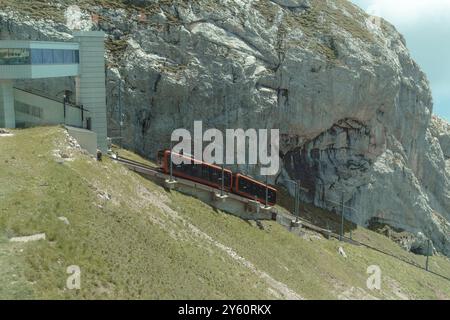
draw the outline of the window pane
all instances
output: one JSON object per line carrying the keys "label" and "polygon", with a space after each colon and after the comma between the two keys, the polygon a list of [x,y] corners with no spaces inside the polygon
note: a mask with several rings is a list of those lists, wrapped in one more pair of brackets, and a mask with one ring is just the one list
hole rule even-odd
{"label": "window pane", "polygon": [[79,64],[77,63],[79,63],[79,51],[77,50],[72,51],[74,52],[74,59],[75,63]]}
{"label": "window pane", "polygon": [[0,48],[0,65],[4,65],[8,64],[8,49],[4,49]]}
{"label": "window pane", "polygon": [[43,50],[41,49],[31,49],[31,60],[32,64],[42,64],[43,62]]}
{"label": "window pane", "polygon": [[9,49],[9,64],[15,65],[28,64],[29,64],[29,56],[30,54],[28,49]]}
{"label": "window pane", "polygon": [[53,49],[53,63],[56,64],[63,64],[64,62],[64,51],[60,49]]}
{"label": "window pane", "polygon": [[29,64],[30,62],[30,50],[28,49],[20,49],[14,48],[16,49],[0,49],[0,64],[7,65],[18,65]]}
{"label": "window pane", "polygon": [[25,64],[29,64],[31,63],[30,50],[31,49],[22,49],[23,53],[22,51],[22,60],[23,58],[22,62]]}
{"label": "window pane", "polygon": [[53,50],[49,49],[43,49],[43,63],[46,64],[52,64],[53,62]]}
{"label": "window pane", "polygon": [[72,50],[64,50],[64,63],[66,64],[70,64],[74,63],[74,55]]}

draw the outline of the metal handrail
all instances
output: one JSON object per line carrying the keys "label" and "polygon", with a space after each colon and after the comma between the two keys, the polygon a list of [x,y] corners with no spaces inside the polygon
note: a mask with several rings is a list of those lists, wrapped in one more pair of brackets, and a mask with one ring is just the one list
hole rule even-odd
{"label": "metal handrail", "polygon": [[[60,100],[59,100],[56,98],[41,92],[41,91],[34,89],[30,89],[26,90],[22,88],[14,87],[15,90],[17,90],[31,94],[56,102],[63,104],[64,104],[64,99]],[[68,102],[66,102],[66,105],[71,107],[76,108],[81,110],[91,112],[83,105],[79,105]]]}

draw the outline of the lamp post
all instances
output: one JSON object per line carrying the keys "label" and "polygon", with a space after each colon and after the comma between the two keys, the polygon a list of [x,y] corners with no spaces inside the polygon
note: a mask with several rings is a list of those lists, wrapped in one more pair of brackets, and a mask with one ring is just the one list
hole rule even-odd
{"label": "lamp post", "polygon": [[224,192],[224,164],[222,160],[221,173],[221,195],[223,198]]}
{"label": "lamp post", "polygon": [[[123,146],[123,139],[122,134],[123,130],[124,118],[122,103],[122,94],[121,94],[123,83],[122,79],[119,79],[118,84],[112,87],[111,90],[111,95],[114,90],[118,90],[117,91],[118,98],[116,107],[114,111],[114,112],[118,112],[119,135],[118,137],[111,137],[111,140],[120,140],[119,147],[122,148]],[[114,114],[112,118],[112,119],[116,121]]]}
{"label": "lamp post", "polygon": [[173,147],[173,143],[171,139],[170,144],[170,170],[169,168],[170,172],[170,176],[169,181],[172,182],[173,180],[173,155],[172,157],[173,153],[172,149]]}
{"label": "lamp post", "polygon": [[428,239],[427,244],[427,248],[426,265],[426,271],[429,271],[429,258],[431,254],[431,241],[432,240]]}
{"label": "lamp post", "polygon": [[65,91],[63,98],[63,109],[64,121],[64,125],[66,122],[66,111],[67,95]]}
{"label": "lamp post", "polygon": [[290,183],[294,184],[295,188],[294,195],[295,202],[294,200],[294,214],[296,217],[296,222],[298,222],[299,218],[299,202],[300,190],[307,192],[309,191],[309,190],[300,186],[300,181],[298,180],[296,181],[288,179],[286,181],[290,182]]}
{"label": "lamp post", "polygon": [[340,235],[341,242],[344,236],[344,213],[345,209],[349,209],[355,212],[357,212],[354,208],[347,206],[345,206],[344,201],[344,192],[342,192],[341,201],[340,203],[330,200],[325,200],[327,199],[322,200],[324,201],[335,204],[341,207],[341,216]]}
{"label": "lamp post", "polygon": [[344,234],[344,202],[344,194],[342,191],[341,202],[341,223],[340,236],[340,240],[342,241]]}
{"label": "lamp post", "polygon": [[[227,86],[226,87],[226,81],[225,83],[223,99],[224,111],[225,117],[223,125],[223,133],[225,133],[227,128],[228,122],[228,103],[226,94],[227,90],[226,91]],[[221,195],[223,198],[224,194],[224,169],[226,157],[223,146],[222,149],[222,158],[221,171],[222,176],[221,181]]]}
{"label": "lamp post", "polygon": [[118,96],[119,114],[119,130],[120,146],[122,149],[123,145],[123,140],[122,142],[123,137],[122,137],[123,119],[122,107],[121,98],[122,82],[121,78],[119,81],[118,90]]}

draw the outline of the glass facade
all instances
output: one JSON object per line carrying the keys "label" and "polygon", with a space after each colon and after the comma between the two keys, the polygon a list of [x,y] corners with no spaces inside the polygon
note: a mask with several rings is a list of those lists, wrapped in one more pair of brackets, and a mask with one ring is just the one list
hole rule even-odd
{"label": "glass facade", "polygon": [[27,114],[37,118],[42,118],[43,116],[43,109],[39,107],[34,106],[17,101],[15,103],[15,111],[18,112],[25,114]]}
{"label": "glass facade", "polygon": [[28,49],[8,49],[0,48],[0,64],[5,65],[14,65],[29,64],[30,58],[30,50]]}
{"label": "glass facade", "polygon": [[41,64],[79,64],[79,50],[55,49],[16,49],[0,48],[0,65],[18,65]]}

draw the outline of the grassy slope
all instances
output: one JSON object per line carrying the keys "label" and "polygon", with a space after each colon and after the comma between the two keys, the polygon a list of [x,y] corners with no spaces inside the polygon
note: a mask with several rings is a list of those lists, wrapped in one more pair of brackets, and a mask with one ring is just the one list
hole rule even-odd
{"label": "grassy slope", "polygon": [[[171,193],[107,159],[99,163],[75,150],[66,149],[66,139],[63,129],[50,127],[14,131],[14,136],[0,138],[0,298],[272,298],[292,297],[286,287],[305,298],[419,298],[450,298],[450,283],[398,260],[368,249],[314,237],[306,239],[291,234],[274,222],[263,222],[264,230],[235,217],[214,210],[195,199],[175,192]],[[354,237],[423,265],[423,258],[405,252],[387,238],[364,229],[353,230]],[[383,273],[382,291],[369,291],[366,287],[367,267],[373,264],[379,265]],[[81,266],[82,289],[78,291],[65,289],[68,265]],[[34,234],[40,232],[47,233],[47,240],[23,244],[11,244],[6,239],[13,236]],[[432,257],[431,268],[450,277],[450,261],[442,257]],[[55,149],[63,150],[73,161],[63,161],[52,154]],[[344,258],[337,253],[339,246],[343,246],[349,258]],[[70,226],[59,220],[60,216],[68,217]]]}

